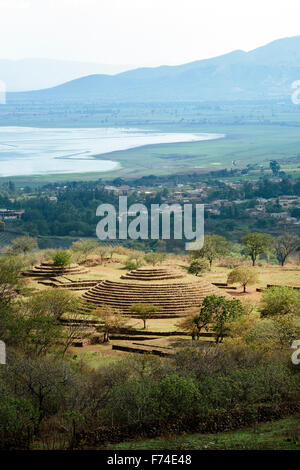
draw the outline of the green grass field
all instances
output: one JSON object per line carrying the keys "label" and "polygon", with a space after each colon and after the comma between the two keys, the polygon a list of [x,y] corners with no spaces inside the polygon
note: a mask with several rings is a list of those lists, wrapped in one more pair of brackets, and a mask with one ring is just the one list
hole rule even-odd
{"label": "green grass field", "polygon": [[[150,174],[168,174],[192,170],[201,170],[206,171],[221,168],[231,168],[232,160],[237,160],[239,165],[244,166],[248,164],[258,163],[268,166],[269,160],[295,157],[299,156],[299,127],[247,125],[243,126],[218,127],[188,126],[184,128],[174,128],[174,132],[182,131],[189,132],[209,132],[227,135],[223,138],[209,141],[148,146],[140,148],[103,155],[101,158],[114,160],[120,162],[122,168],[106,175],[136,176]],[[300,173],[300,161],[294,165],[287,165],[290,171],[295,169]],[[160,130],[165,130],[162,126]]]}
{"label": "green grass field", "polygon": [[157,439],[135,441],[110,445],[106,448],[117,450],[300,450],[300,416],[281,420],[276,422],[270,422],[258,425],[251,428],[243,429],[232,432],[228,432],[213,434],[189,434],[181,436],[173,436]]}

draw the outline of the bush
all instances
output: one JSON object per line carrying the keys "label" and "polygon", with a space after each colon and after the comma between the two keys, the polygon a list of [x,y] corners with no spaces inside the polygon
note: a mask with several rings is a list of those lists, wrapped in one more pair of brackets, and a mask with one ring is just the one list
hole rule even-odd
{"label": "bush", "polygon": [[54,254],[53,259],[53,263],[55,266],[62,267],[70,266],[72,258],[71,254],[66,251],[62,250],[59,250]]}
{"label": "bush", "polygon": [[189,377],[182,377],[176,374],[166,376],[160,381],[159,388],[159,408],[160,417],[164,422],[173,421],[181,421],[194,420],[197,414],[200,397],[198,386],[195,380]]}
{"label": "bush", "polygon": [[235,407],[247,407],[252,404],[258,404],[262,402],[279,402],[284,399],[289,397],[290,391],[295,390],[295,383],[290,371],[284,364],[276,363],[263,364],[249,369],[237,370],[226,376],[222,375],[215,378],[208,378],[203,380],[199,386],[199,390],[201,395],[200,400],[202,406],[202,410],[217,410],[215,409],[231,410]]}
{"label": "bush", "polygon": [[30,401],[24,398],[15,396],[1,380],[0,387],[0,450],[5,450],[28,449],[33,438],[34,422],[35,424],[36,418],[34,408]]}
{"label": "bush", "polygon": [[260,312],[262,317],[270,317],[278,315],[284,315],[289,314],[294,315],[300,315],[300,290],[293,289],[292,287],[283,287],[272,287],[267,289],[263,292],[261,301]]}
{"label": "bush", "polygon": [[109,395],[104,412],[104,418],[108,424],[113,423],[117,425],[132,424],[138,425],[153,421],[159,417],[159,400],[158,385],[146,379],[141,380],[132,380],[124,384],[118,385],[113,389]]}
{"label": "bush", "polygon": [[197,276],[209,270],[209,263],[206,259],[202,258],[200,258],[192,261],[188,269],[188,271],[190,274],[194,274]]}
{"label": "bush", "polygon": [[139,264],[132,260],[126,260],[125,263],[125,269],[130,271],[133,270],[137,269],[141,266]]}

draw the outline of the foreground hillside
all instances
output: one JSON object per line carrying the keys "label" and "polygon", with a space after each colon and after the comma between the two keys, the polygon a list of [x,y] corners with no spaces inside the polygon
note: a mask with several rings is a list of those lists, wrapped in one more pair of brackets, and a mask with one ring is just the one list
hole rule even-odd
{"label": "foreground hillside", "polygon": [[195,434],[180,436],[173,436],[157,439],[145,440],[129,442],[108,446],[108,449],[121,450],[225,450],[300,450],[300,416],[292,418],[288,418],[273,422],[253,426],[253,427],[232,432],[212,434]]}

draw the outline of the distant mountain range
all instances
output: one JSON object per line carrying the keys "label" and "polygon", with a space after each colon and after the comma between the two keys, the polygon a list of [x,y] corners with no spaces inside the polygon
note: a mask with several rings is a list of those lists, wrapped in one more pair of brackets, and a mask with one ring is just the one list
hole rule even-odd
{"label": "distant mountain range", "polygon": [[292,94],[291,84],[295,81],[300,79],[300,36],[275,41],[249,52],[238,50],[221,56],[177,66],[162,66],[154,68],[141,68],[124,72],[116,75],[93,74],[46,90],[15,95],[15,97],[43,100],[71,100],[128,101],[132,102],[161,101],[242,100],[249,100],[280,99],[287,98]]}
{"label": "distant mountain range", "polygon": [[134,67],[133,66],[119,65],[109,65],[85,62],[68,61],[64,60],[38,59],[10,60],[0,59],[0,80],[4,81],[8,91],[20,91],[37,90],[52,87],[74,79],[93,74],[116,74]]}

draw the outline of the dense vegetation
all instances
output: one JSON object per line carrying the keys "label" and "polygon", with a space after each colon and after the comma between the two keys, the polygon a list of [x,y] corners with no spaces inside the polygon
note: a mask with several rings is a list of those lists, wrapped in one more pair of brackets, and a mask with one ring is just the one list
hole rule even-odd
{"label": "dense vegetation", "polygon": [[[184,182],[185,177],[193,189],[205,184],[209,186],[206,196],[202,198],[201,202],[207,204],[216,199],[226,200],[232,204],[220,205],[219,214],[206,213],[205,229],[207,233],[224,234],[233,241],[238,241],[242,236],[246,225],[249,229],[268,232],[278,236],[283,229],[277,225],[269,214],[273,212],[281,212],[280,206],[275,203],[266,204],[266,213],[263,219],[257,219],[250,216],[248,210],[254,207],[257,203],[257,198],[277,198],[282,195],[288,195],[300,196],[300,179],[283,176],[281,181],[274,182],[270,177],[263,177],[256,181],[248,181],[236,188],[227,185],[220,179],[196,174],[192,175],[163,177],[152,177],[130,180],[117,179],[112,182],[116,187],[125,184],[135,189],[139,185],[148,185],[155,188],[151,195],[139,194],[135,191],[128,196],[128,205],[137,202],[143,202],[148,209],[153,204],[165,203],[172,199],[172,195],[177,181]],[[35,188],[26,187],[21,191],[13,183],[3,184],[0,190],[0,205],[8,209],[25,209],[21,220],[6,223],[6,230],[20,231],[35,236],[40,236],[39,244],[41,248],[51,246],[51,241],[46,237],[94,237],[96,226],[99,220],[96,216],[96,208],[103,203],[110,203],[118,207],[118,197],[105,189],[105,183],[101,181],[95,182],[75,182],[62,185],[50,184]],[[168,245],[168,249],[172,249],[173,245],[182,248],[184,243],[171,241]],[[300,208],[290,209],[290,215],[297,218],[299,214]],[[143,247],[156,246],[157,241],[142,244]],[[297,224],[292,230],[296,233],[300,232]],[[244,200],[243,204],[235,203],[236,200]]]}

